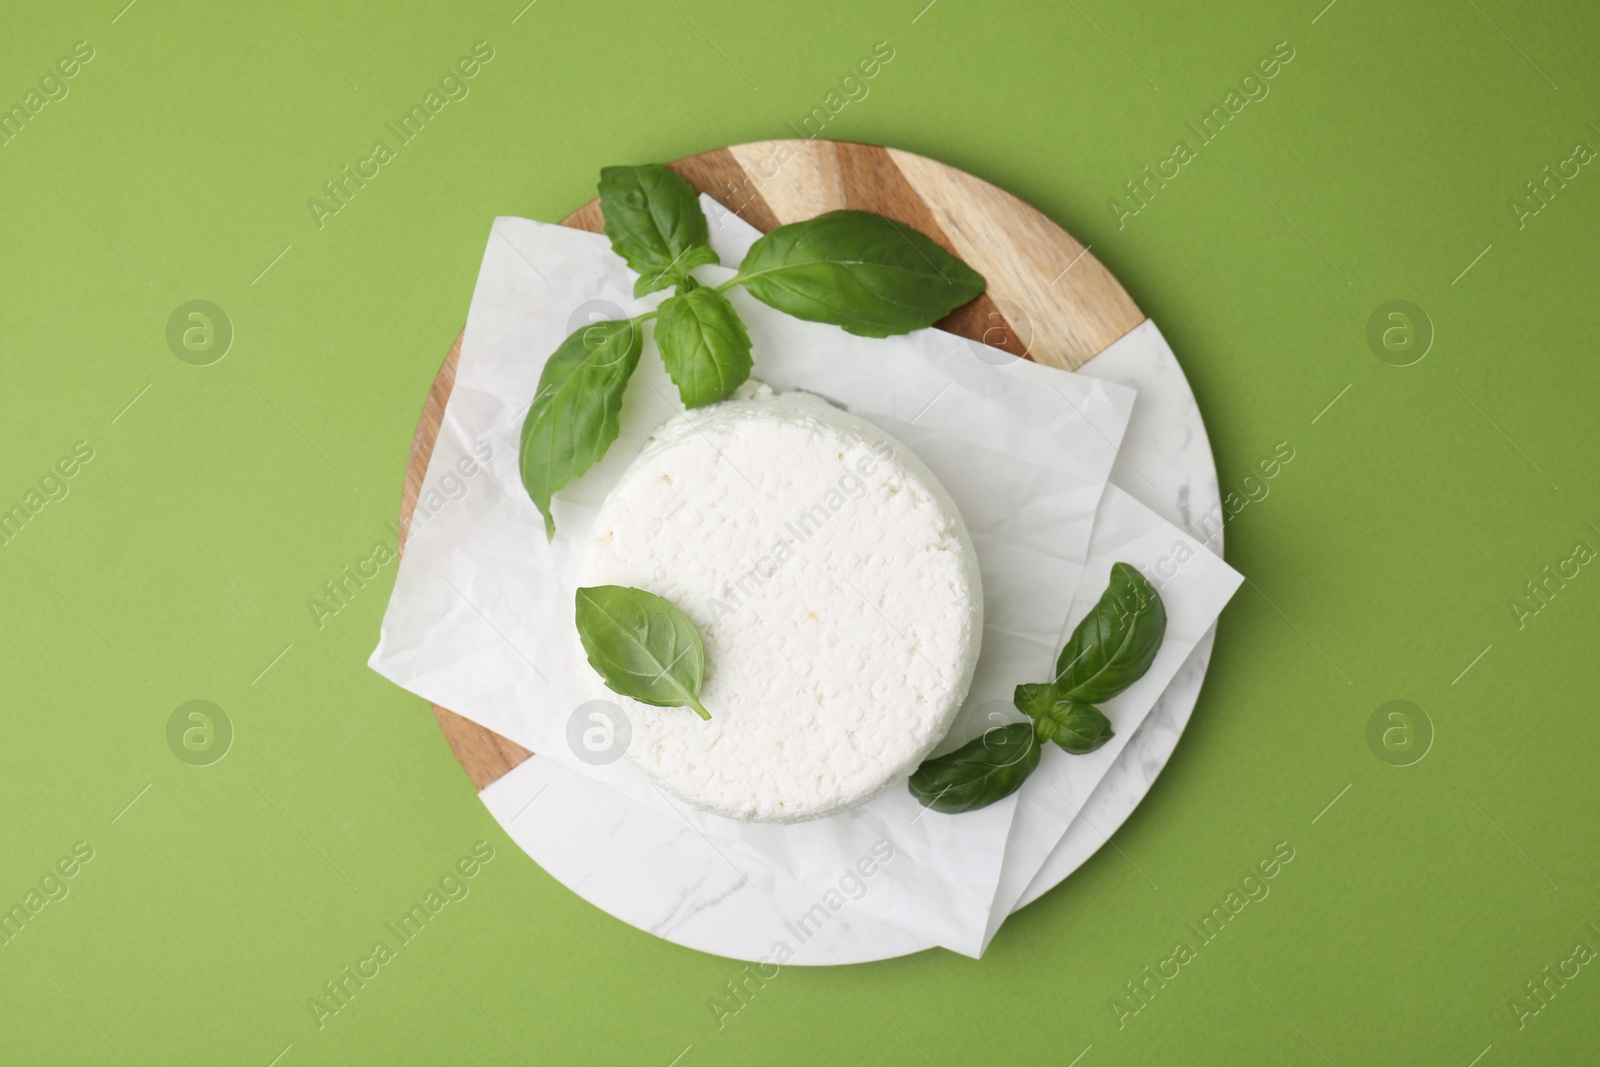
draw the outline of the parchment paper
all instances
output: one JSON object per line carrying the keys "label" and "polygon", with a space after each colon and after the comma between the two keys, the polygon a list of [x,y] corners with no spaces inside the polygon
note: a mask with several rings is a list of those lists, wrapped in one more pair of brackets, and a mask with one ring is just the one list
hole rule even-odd
{"label": "parchment paper", "polygon": [[1157,587],[1167,613],[1167,628],[1160,649],[1148,672],[1124,692],[1101,705],[1117,733],[1104,747],[1086,756],[1072,756],[1049,744],[1039,767],[1016,794],[1018,803],[997,892],[992,902],[984,946],[993,937],[1106,772],[1241,583],[1243,577],[1194,539],[1116,486],[1108,485],[1096,518],[1089,557],[1063,638],[1087,614],[1106,587],[1113,563],[1130,562]]}

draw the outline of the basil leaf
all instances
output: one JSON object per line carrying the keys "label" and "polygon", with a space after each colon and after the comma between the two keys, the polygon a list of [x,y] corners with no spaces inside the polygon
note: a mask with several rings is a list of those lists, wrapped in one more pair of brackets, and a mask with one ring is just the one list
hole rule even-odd
{"label": "basil leaf", "polygon": [[698,287],[667,299],[660,307],[654,335],[664,363],[685,407],[694,408],[725,399],[748,378],[752,368],[750,336],[727,297],[715,289]]}
{"label": "basil leaf", "polygon": [[990,729],[981,737],[948,754],[925,761],[909,779],[910,792],[923,806],[946,814],[958,814],[987,806],[1015,792],[1040,762],[1041,750],[1031,723],[1013,723]]}
{"label": "basil leaf", "polygon": [[718,258],[708,245],[708,226],[695,193],[685,180],[663,165],[603,167],[598,188],[606,233],[614,250],[639,277],[633,290],[636,297],[669,287],[695,266],[718,263]]}
{"label": "basil leaf", "polygon": [[757,299],[798,318],[837,325],[859,336],[884,337],[926,327],[981,294],[987,285],[983,277],[920,232],[881,216],[860,211],[836,210],[809,220],[778,227],[755,242],[740,265],[738,279]]}
{"label": "basil leaf", "polygon": [[1135,568],[1125,562],[1113,565],[1108,587],[1086,617],[1075,628],[1057,660],[1055,687],[1058,698],[1093,704],[1116,696],[1137,681],[1149,668],[1165,635],[1166,613],[1159,594]]}
{"label": "basil leaf", "polygon": [[1014,705],[1032,719],[1039,720],[1046,716],[1058,697],[1053,683],[1030,683],[1017,686],[1014,693]]}
{"label": "basil leaf", "polygon": [[1036,723],[1042,740],[1051,740],[1068,753],[1078,755],[1091,753],[1101,747],[1115,735],[1108,717],[1092,705],[1064,699],[1054,703]]}
{"label": "basil leaf", "polygon": [[522,426],[519,466],[524,486],[544,517],[547,539],[553,540],[554,524],[549,502],[554,493],[598,461],[620,432],[619,414],[627,381],[637,364],[643,346],[640,326],[628,320],[609,320],[583,327],[568,337],[549,359],[541,375],[538,390]]}
{"label": "basil leaf", "polygon": [[609,585],[577,589],[576,598],[576,625],[589,662],[610,690],[650,705],[664,707],[690,706],[705,720],[711,717],[699,701],[705,666],[704,644],[692,621],[669,600],[640,589]]}
{"label": "basil leaf", "polygon": [[1088,754],[1103,745],[1115,735],[1108,718],[1092,705],[1063,698],[1054,683],[1035,683],[1016,686],[1014,704],[1034,720],[1036,732],[1041,742],[1055,741],[1061,748],[1072,754]]}

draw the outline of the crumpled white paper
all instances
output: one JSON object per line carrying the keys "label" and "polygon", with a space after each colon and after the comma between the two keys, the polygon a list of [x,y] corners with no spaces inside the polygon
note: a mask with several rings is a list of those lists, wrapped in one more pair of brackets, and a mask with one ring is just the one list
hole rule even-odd
{"label": "crumpled white paper", "polygon": [[[791,826],[744,824],[686,809],[654,788],[629,761],[594,767],[568,746],[568,720],[590,694],[591,676],[572,638],[572,605],[579,552],[599,504],[651,432],[680,408],[650,343],[624,401],[622,434],[604,461],[556,497],[556,542],[544,544],[542,521],[519,481],[516,452],[520,422],[548,354],[584,320],[636,314],[663,298],[632,299],[632,277],[601,236],[505,217],[495,223],[473,298],[457,378],[423,487],[423,498],[439,502],[407,547],[371,666],[400,685],[690,825],[721,845],[759,858],[824,893],[881,839],[899,856],[856,907],[917,935],[974,956],[982,950],[1015,805],[1014,799],[956,818],[923,811],[901,787],[839,817]],[[1019,680],[1047,674],[1085,561],[1096,508],[1131,410],[1131,390],[1020,361],[932,329],[889,340],[855,338],[836,328],[792,319],[735,290],[732,295],[755,343],[756,376],[779,389],[807,388],[880,425],[912,447],[951,492],[975,536],[989,616],[975,686],[946,748],[982,732]],[[473,448],[492,457],[471,480],[451,473]],[[696,273],[712,284],[730,275],[724,268],[704,267]],[[724,222],[713,244],[725,244],[736,227]],[[743,249],[717,248],[732,262]],[[748,245],[752,231],[731,238]]]}
{"label": "crumpled white paper", "polygon": [[[1100,706],[1117,732],[1111,741],[1088,756],[1072,756],[1049,744],[1039,767],[1016,794],[1018,802],[999,885],[991,906],[984,947],[999,929],[1110,766],[1241,583],[1243,577],[1187,533],[1172,525],[1115,485],[1108,485],[1095,521],[1089,560],[1074,600],[1065,636],[1089,612],[1108,584],[1111,567],[1119,561],[1134,565],[1156,587],[1168,615],[1164,639],[1148,672],[1125,691]],[[1028,680],[1047,681],[1048,675]]]}

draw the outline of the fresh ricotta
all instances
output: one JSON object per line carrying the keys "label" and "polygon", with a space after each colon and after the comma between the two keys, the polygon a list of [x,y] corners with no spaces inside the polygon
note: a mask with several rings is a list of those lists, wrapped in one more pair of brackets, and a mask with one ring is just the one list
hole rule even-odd
{"label": "fresh ricotta", "polygon": [[686,708],[653,708],[607,692],[631,716],[629,754],[659,786],[696,807],[742,820],[795,821],[825,816],[858,805],[914,769],[946,733],[970,686],[982,631],[982,596],[976,557],[960,513],[931,472],[902,444],[871,424],[806,393],[784,393],[751,384],[733,399],[679,416],[662,427],[605,500],[586,546],[579,585],[628,584],[668,598],[694,621],[706,642],[707,666],[702,702],[713,718],[704,722]]}

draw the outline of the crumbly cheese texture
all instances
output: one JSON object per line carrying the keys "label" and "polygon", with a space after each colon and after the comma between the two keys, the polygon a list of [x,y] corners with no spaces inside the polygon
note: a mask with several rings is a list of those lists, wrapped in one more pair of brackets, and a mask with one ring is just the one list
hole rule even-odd
{"label": "crumbly cheese texture", "polygon": [[587,543],[579,585],[632,585],[668,598],[693,620],[706,643],[707,665],[701,700],[713,717],[706,722],[686,708],[656,708],[606,693],[629,712],[633,731],[628,753],[659,786],[696,807],[741,820],[799,822],[857,806],[912,771],[945,735],[970,686],[982,632],[982,596],[976,557],[959,510],[931,472],[903,445],[878,428],[811,395],[747,384],[734,399],[684,414],[663,426],[606,499]]}

